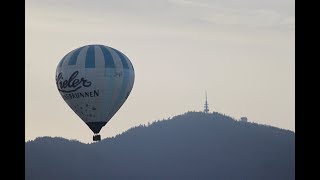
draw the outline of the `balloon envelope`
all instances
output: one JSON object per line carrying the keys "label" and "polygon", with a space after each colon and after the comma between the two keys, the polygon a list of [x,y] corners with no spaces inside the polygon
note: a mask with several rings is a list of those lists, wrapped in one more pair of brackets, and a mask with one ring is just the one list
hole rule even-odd
{"label": "balloon envelope", "polygon": [[131,61],[122,52],[110,47],[102,45],[87,45],[74,50],[65,55],[59,63],[56,70],[56,85],[62,97],[71,108],[88,126],[94,133],[99,133],[101,129],[115,114],[126,100],[132,89],[134,82],[134,71]]}

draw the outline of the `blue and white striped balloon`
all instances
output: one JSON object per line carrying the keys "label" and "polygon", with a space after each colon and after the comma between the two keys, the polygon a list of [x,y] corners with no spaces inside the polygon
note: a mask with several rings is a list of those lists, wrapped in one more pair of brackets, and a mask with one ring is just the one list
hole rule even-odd
{"label": "blue and white striped balloon", "polygon": [[132,64],[128,58],[120,51],[110,47],[102,45],[86,45],[72,51],[65,55],[59,63],[56,70],[56,85],[62,97],[71,108],[88,126],[95,134],[99,133],[101,129],[114,115],[118,111],[129,95],[132,89],[134,82],[134,70]]}

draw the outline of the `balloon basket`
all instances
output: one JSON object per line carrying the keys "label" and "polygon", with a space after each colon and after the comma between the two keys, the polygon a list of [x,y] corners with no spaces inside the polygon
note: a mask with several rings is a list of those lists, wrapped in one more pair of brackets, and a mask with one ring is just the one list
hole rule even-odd
{"label": "balloon basket", "polygon": [[98,135],[94,135],[93,137],[93,141],[101,141],[101,137],[98,133]]}

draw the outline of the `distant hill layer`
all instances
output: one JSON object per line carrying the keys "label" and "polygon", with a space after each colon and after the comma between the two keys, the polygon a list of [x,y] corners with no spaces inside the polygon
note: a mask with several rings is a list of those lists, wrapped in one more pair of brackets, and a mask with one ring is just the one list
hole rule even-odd
{"label": "distant hill layer", "polygon": [[236,121],[230,117],[217,113],[188,112],[162,121],[155,122],[148,126],[143,125],[132,128],[125,132],[112,138],[108,138],[96,143],[86,144],[76,141],[60,138],[42,137],[25,143],[26,167],[26,180],[50,179],[68,180],[72,179],[83,180],[93,179],[98,180],[102,179],[123,180],[128,179],[132,180],[167,179],[180,179],[187,180],[191,179],[244,180],[295,180],[295,136],[294,132],[264,125]]}

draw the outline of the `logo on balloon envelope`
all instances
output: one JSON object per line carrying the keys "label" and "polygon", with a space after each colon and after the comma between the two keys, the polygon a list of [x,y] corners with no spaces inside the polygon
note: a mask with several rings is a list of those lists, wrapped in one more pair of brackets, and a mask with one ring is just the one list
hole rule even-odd
{"label": "logo on balloon envelope", "polygon": [[[56,84],[59,91],[63,93],[64,95],[63,96],[64,99],[70,99],[82,97],[92,97],[99,96],[99,90],[94,90],[89,92],[85,92],[75,93],[74,92],[84,87],[90,87],[92,84],[92,82],[84,78],[85,77],[78,78],[79,71],[76,71],[72,73],[69,78],[65,79],[62,74],[62,72],[59,73],[57,77],[56,75]],[[65,93],[69,93],[68,94],[64,94]]]}
{"label": "logo on balloon envelope", "polygon": [[[63,81],[63,79],[62,72],[60,72],[56,78],[56,83],[59,91],[66,92],[74,92],[81,88],[82,87],[87,87],[91,86],[92,83],[86,79],[82,77],[81,79],[78,79],[77,76],[79,73],[79,71],[74,71],[76,72],[72,73],[68,80],[67,79]],[[63,90],[66,88],[74,88],[70,90]]]}

